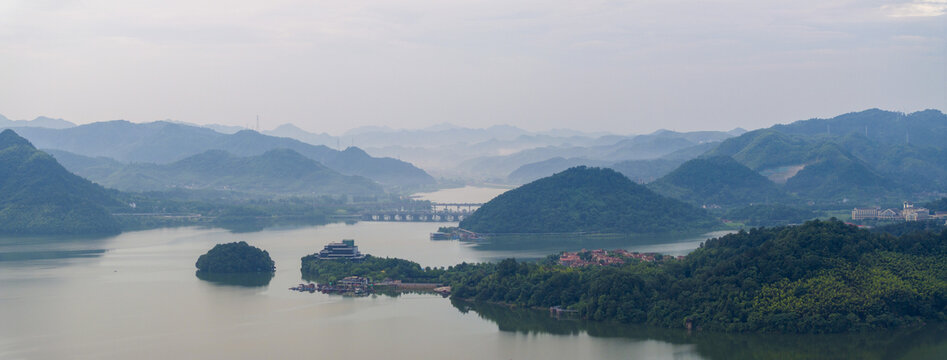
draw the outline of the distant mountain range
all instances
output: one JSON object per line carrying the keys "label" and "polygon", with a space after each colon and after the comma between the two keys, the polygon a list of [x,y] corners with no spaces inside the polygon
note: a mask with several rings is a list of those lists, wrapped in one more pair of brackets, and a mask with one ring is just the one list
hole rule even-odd
{"label": "distant mountain range", "polygon": [[169,164],[123,163],[105,157],[93,158],[58,150],[49,150],[67,169],[107,187],[125,191],[164,191],[172,189],[209,189],[254,194],[327,195],[381,195],[384,191],[380,185],[364,177],[343,175],[290,149],[276,149],[257,156],[239,157],[221,150],[210,150]]}
{"label": "distant mountain range", "polygon": [[40,116],[32,120],[11,120],[0,114],[0,129],[5,128],[34,127],[39,127],[57,129],[62,129],[74,127],[77,125],[76,124],[60,119],[56,119],[44,116]]}
{"label": "distant mountain range", "polygon": [[436,181],[424,171],[406,162],[390,158],[376,158],[355,147],[340,151],[323,146],[310,145],[297,140],[264,135],[251,130],[245,130],[230,134],[223,134],[210,129],[163,121],[139,124],[122,121],[110,121],[88,124],[66,129],[54,129],[30,127],[17,129],[21,134],[40,148],[62,150],[89,157],[105,157],[127,163],[143,163],[168,164],[210,150],[222,150],[240,157],[257,156],[274,149],[289,149],[345,175],[356,175],[368,178],[386,186],[403,187],[413,187],[432,184]]}
{"label": "distant mountain range", "polygon": [[[626,138],[609,145],[564,148],[560,147],[549,147],[524,151],[508,156],[475,159],[467,166],[480,169],[493,167],[502,172],[515,165],[525,163],[512,170],[506,178],[508,182],[516,184],[527,182],[562,171],[570,167],[579,165],[609,167],[616,169],[637,182],[649,182],[669,172],[685,161],[696,157],[711,149],[724,140],[743,133],[742,128],[728,132],[716,132],[706,131],[682,133],[665,130],[661,130],[651,134]],[[569,157],[560,156],[548,157],[558,153]],[[529,162],[531,159],[544,159],[536,162]]]}
{"label": "distant mountain range", "polygon": [[[726,204],[723,189],[714,194],[707,185],[685,179],[690,176],[703,177],[705,182],[733,189],[745,189],[732,205],[767,203],[774,196],[770,184],[751,191],[724,178],[734,176],[726,172],[693,171],[701,162],[692,163],[671,177],[672,171],[694,159],[728,158],[769,179],[782,194],[796,200],[838,204],[854,200],[860,204],[892,203],[916,197],[919,201],[947,191],[947,117],[939,110],[925,110],[908,114],[874,109],[823,119],[809,119],[757,130],[678,132],[662,130],[650,134],[631,136],[563,130],[533,132],[508,125],[477,129],[445,124],[414,130],[402,130],[385,127],[356,128],[340,136],[308,132],[289,123],[263,133],[225,125],[196,126],[165,121],[142,124],[114,121],[77,126],[62,120],[42,118],[30,121],[12,121],[0,116],[0,127],[12,127],[42,149],[61,150],[92,158],[65,162],[73,170],[102,182],[116,171],[100,163],[94,166],[77,166],[103,156],[121,163],[148,163],[167,165],[212,150],[220,150],[239,158],[255,157],[276,149],[289,149],[343,175],[364,177],[389,187],[403,188],[436,183],[429,173],[401,159],[408,160],[442,177],[461,180],[523,184],[578,166],[609,167],[640,183],[651,183],[670,175],[653,188],[692,203]],[[749,173],[741,170],[741,178],[749,180]],[[734,171],[733,164],[717,164]],[[130,166],[141,173],[143,166]]]}
{"label": "distant mountain range", "polygon": [[469,177],[468,171],[458,168],[458,164],[466,160],[484,156],[507,155],[518,151],[540,147],[565,145],[574,146],[583,146],[608,144],[619,141],[625,137],[599,133],[590,133],[562,129],[538,132],[533,132],[507,125],[495,126],[487,128],[470,128],[447,124],[441,124],[421,129],[397,129],[373,126],[353,129],[339,136],[334,136],[324,133],[319,134],[306,131],[292,124],[284,124],[272,130],[263,131],[264,134],[291,138],[314,145],[324,145],[334,149],[343,146],[357,146],[376,156],[390,156],[409,161],[441,176],[458,177]]}
{"label": "distant mountain range", "polygon": [[[572,148],[548,147],[522,151],[512,155],[470,160],[476,165],[471,168],[492,169],[501,172],[516,163],[563,153],[569,154],[526,164],[512,171],[506,180],[511,183],[524,183],[579,165],[610,167],[662,194],[698,205],[718,205],[731,208],[752,204],[797,203],[809,202],[834,206],[850,201],[854,204],[889,204],[911,199],[923,200],[947,192],[947,116],[935,109],[906,114],[872,109],[827,119],[811,119],[744,133],[677,133],[664,131],[623,140],[611,145]],[[616,162],[608,158],[658,156],[647,159],[630,159]]]}
{"label": "distant mountain range", "polygon": [[37,149],[25,139],[19,136],[12,130],[0,131],[0,234],[12,235],[61,234],[108,234],[120,232],[119,224],[105,208],[121,206],[106,189],[67,171],[51,156]]}

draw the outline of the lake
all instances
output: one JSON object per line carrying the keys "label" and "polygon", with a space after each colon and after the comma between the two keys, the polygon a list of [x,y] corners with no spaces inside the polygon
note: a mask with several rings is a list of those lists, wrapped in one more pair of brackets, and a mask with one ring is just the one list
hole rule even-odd
{"label": "lake", "polygon": [[[233,233],[225,230],[188,227],[131,232],[105,238],[0,238],[0,359],[283,358],[394,358],[514,359],[525,358],[578,359],[608,358],[681,359],[782,358],[946,358],[947,332],[942,326],[877,334],[817,336],[690,334],[683,331],[572,320],[554,320],[543,311],[513,310],[498,306],[458,302],[428,294],[378,295],[360,298],[292,292],[287,289],[301,282],[300,257],[320,250],[326,243],[351,237],[363,252],[378,256],[406,258],[427,266],[445,266],[463,262],[491,261],[507,257],[538,258],[549,253],[510,249],[488,250],[456,241],[430,241],[428,235],[443,223],[363,222],[359,223],[272,229],[247,233]],[[234,286],[196,278],[194,264],[198,257],[216,244],[242,240],[268,251],[276,262],[276,276],[255,286]],[[644,240],[628,246],[629,250],[686,253],[707,236]]]}

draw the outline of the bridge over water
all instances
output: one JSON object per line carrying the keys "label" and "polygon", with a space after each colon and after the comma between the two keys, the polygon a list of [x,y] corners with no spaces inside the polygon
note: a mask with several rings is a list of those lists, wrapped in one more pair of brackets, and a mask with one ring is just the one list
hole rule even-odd
{"label": "bridge over water", "polygon": [[389,209],[367,210],[362,211],[360,216],[362,221],[386,221],[409,222],[449,222],[460,221],[471,214],[484,204],[480,203],[431,203],[430,209]]}

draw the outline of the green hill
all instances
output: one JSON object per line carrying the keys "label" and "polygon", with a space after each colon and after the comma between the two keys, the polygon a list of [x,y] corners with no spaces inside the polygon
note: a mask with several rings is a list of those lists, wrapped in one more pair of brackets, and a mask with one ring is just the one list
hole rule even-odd
{"label": "green hill", "polygon": [[225,190],[246,193],[269,194],[325,195],[329,194],[374,195],[383,193],[381,186],[364,177],[343,175],[292,150],[276,149],[257,156],[242,157],[218,150],[211,150],[167,165],[145,164],[122,164],[110,159],[85,157],[60,151],[55,151],[55,156],[63,159],[65,164],[80,174],[103,185],[125,191],[162,191],[176,188]]}
{"label": "green hill", "polygon": [[694,159],[686,162],[675,170],[654,182],[647,184],[649,188],[660,194],[698,205],[713,204],[724,206],[732,206],[756,203],[769,203],[786,201],[790,198],[771,181],[727,156],[716,156]]}
{"label": "green hill", "polygon": [[558,233],[581,232],[606,233],[656,233],[674,231],[687,231],[712,228],[716,222],[703,211],[685,203],[656,194],[642,185],[638,185],[614,170],[597,168],[577,167],[530,183],[502,194],[484,205],[460,223],[460,227],[477,232],[488,233]]}
{"label": "green hill", "polygon": [[0,234],[28,235],[35,234],[110,234],[119,232],[119,225],[105,208],[119,205],[104,188],[69,172],[58,163],[53,157],[37,149],[29,142],[11,130],[4,130],[0,135]]}
{"label": "green hill", "polygon": [[820,147],[816,148],[809,154],[807,164],[794,176],[788,179],[785,185],[785,189],[802,197],[810,199],[871,198],[880,194],[902,193],[903,189],[899,188],[896,182],[885,178],[865,163],[852,155],[834,143],[825,143]]}

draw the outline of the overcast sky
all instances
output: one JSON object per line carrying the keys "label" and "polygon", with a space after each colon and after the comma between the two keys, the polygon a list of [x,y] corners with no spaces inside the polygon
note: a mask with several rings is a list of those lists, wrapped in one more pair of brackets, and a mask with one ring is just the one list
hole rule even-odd
{"label": "overcast sky", "polygon": [[812,117],[826,117],[875,107],[909,112],[929,108],[947,110],[947,0],[880,1],[790,0],[674,1],[494,0],[162,1],[0,1],[0,113],[12,119],[31,119],[42,114],[81,123],[117,119],[144,122],[168,118],[192,123],[250,125],[259,113],[264,130],[288,121],[310,131],[335,133],[366,124],[415,129],[445,122],[472,127],[509,124],[533,130],[559,128],[641,134],[661,128],[680,130],[756,128]]}

